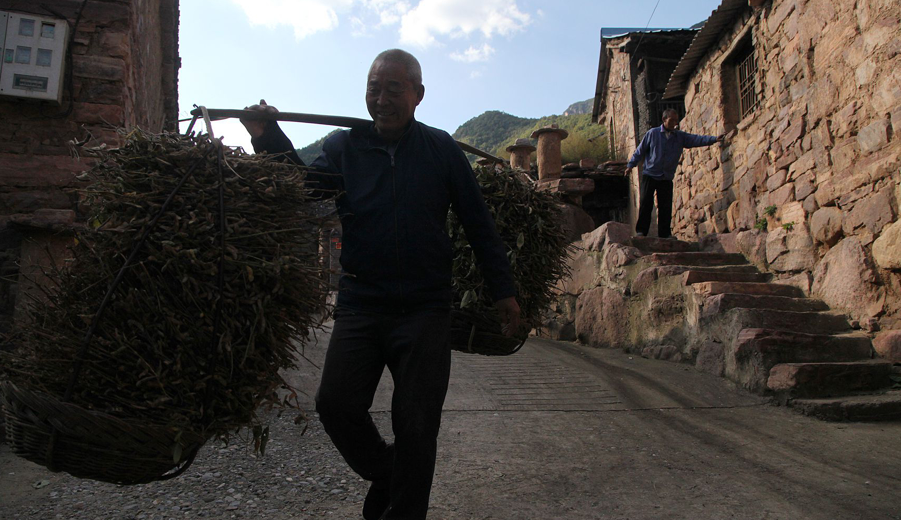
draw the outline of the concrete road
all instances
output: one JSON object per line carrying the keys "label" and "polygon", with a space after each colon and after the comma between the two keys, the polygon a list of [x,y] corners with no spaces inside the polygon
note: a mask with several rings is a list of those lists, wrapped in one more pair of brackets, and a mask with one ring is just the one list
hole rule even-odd
{"label": "concrete road", "polygon": [[[901,519],[901,424],[828,423],[802,416],[733,387],[728,382],[685,365],[631,356],[617,350],[600,350],[559,342],[531,338],[520,352],[510,357],[487,357],[455,353],[452,380],[445,407],[430,517],[440,519],[823,519]],[[376,421],[389,430],[391,378],[385,375],[373,410]],[[312,396],[317,364],[321,362],[325,338],[306,352],[310,360],[300,372]]]}
{"label": "concrete road", "polygon": [[[689,366],[629,356],[620,351],[588,349],[568,343],[532,339],[514,356],[495,358],[455,353],[451,384],[445,407],[430,516],[434,520],[606,519],[754,519],[817,520],[901,519],[901,424],[848,424],[820,422],[775,406]],[[291,520],[315,518],[358,519],[366,484],[350,474],[312,414],[309,434],[301,436],[287,415],[274,423],[268,454],[259,460],[248,456],[246,447],[211,444],[202,451],[194,467],[178,479],[144,486],[120,487],[55,474],[10,455],[5,446],[0,446],[0,519],[122,519],[217,518]],[[310,410],[328,337],[327,330],[307,346],[304,360],[288,377],[306,393],[301,404]],[[390,377],[385,376],[373,409],[375,421],[390,436]],[[49,486],[35,490],[31,484],[47,479]]]}

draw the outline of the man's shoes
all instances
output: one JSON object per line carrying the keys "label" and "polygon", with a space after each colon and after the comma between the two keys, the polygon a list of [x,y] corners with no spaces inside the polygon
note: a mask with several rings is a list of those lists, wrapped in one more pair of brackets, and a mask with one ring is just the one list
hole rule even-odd
{"label": "man's shoes", "polygon": [[644,237],[647,235],[644,233],[640,232],[636,232],[636,236],[639,237]]}
{"label": "man's shoes", "polygon": [[364,520],[379,520],[387,510],[390,503],[390,488],[388,482],[373,482],[370,486],[369,490],[365,498],[362,512]]}

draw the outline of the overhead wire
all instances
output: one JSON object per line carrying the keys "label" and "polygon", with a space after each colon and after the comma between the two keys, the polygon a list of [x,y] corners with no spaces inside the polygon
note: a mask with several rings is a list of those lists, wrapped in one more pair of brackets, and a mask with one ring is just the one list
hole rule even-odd
{"label": "overhead wire", "polygon": [[654,7],[646,25],[633,52],[632,57],[630,61],[634,60],[637,55],[637,51],[643,39],[643,37],[646,32],[655,13],[658,6],[659,6],[660,0],[658,0]]}

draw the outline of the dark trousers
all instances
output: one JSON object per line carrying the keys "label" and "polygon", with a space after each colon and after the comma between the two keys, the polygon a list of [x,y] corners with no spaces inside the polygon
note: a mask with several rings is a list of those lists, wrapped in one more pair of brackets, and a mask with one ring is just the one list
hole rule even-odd
{"label": "dark trousers", "polygon": [[[426,519],[435,464],[442,406],[447,392],[451,361],[449,340],[450,311],[430,311],[401,315],[383,315],[338,309],[316,398],[316,408],[326,432],[351,468],[363,478],[379,485],[390,483],[390,508],[385,519]],[[392,401],[392,426],[395,438],[393,447],[388,445],[374,424],[369,412],[382,372],[387,365],[395,385]]]}
{"label": "dark trousers", "polygon": [[671,234],[672,203],[673,197],[673,181],[658,179],[642,174],[640,178],[640,190],[639,213],[635,231],[647,235],[650,229],[651,217],[654,204],[654,195],[656,191],[657,205],[658,237],[667,239]]}

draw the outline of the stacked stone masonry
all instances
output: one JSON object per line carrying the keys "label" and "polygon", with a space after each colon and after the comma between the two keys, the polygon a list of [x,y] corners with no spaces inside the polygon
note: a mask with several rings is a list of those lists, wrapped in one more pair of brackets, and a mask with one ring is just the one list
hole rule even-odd
{"label": "stacked stone masonry", "polygon": [[[883,328],[901,328],[901,222],[897,222],[901,201],[901,142],[896,135],[901,122],[901,11],[896,0],[862,0],[854,3],[824,0],[774,0],[746,10],[699,63],[686,87],[684,131],[712,135],[734,130],[734,136],[726,145],[686,150],[674,186],[674,232],[685,240],[716,233],[766,229],[762,266],[779,277],[794,277],[804,272],[812,277],[811,294],[860,321],[877,320]],[[758,61],[757,87],[759,107],[741,119],[734,117],[735,107],[724,96],[723,78],[735,72],[730,62],[740,42],[752,41]]]}
{"label": "stacked stone masonry", "polygon": [[[53,18],[66,18],[71,34],[62,103],[58,105],[0,96],[0,248],[0,271],[7,276],[16,272],[21,243],[45,240],[48,233],[58,233],[59,222],[68,220],[79,212],[75,175],[86,168],[90,161],[74,159],[72,155],[72,142],[84,142],[89,146],[118,144],[118,129],[140,128],[154,132],[177,129],[178,0],[44,0],[40,2],[0,2],[0,9]],[[4,283],[0,290],[0,314],[8,315],[16,295],[15,286]],[[48,219],[30,217],[36,215],[51,215]],[[25,227],[14,225],[23,221],[29,222]]]}

